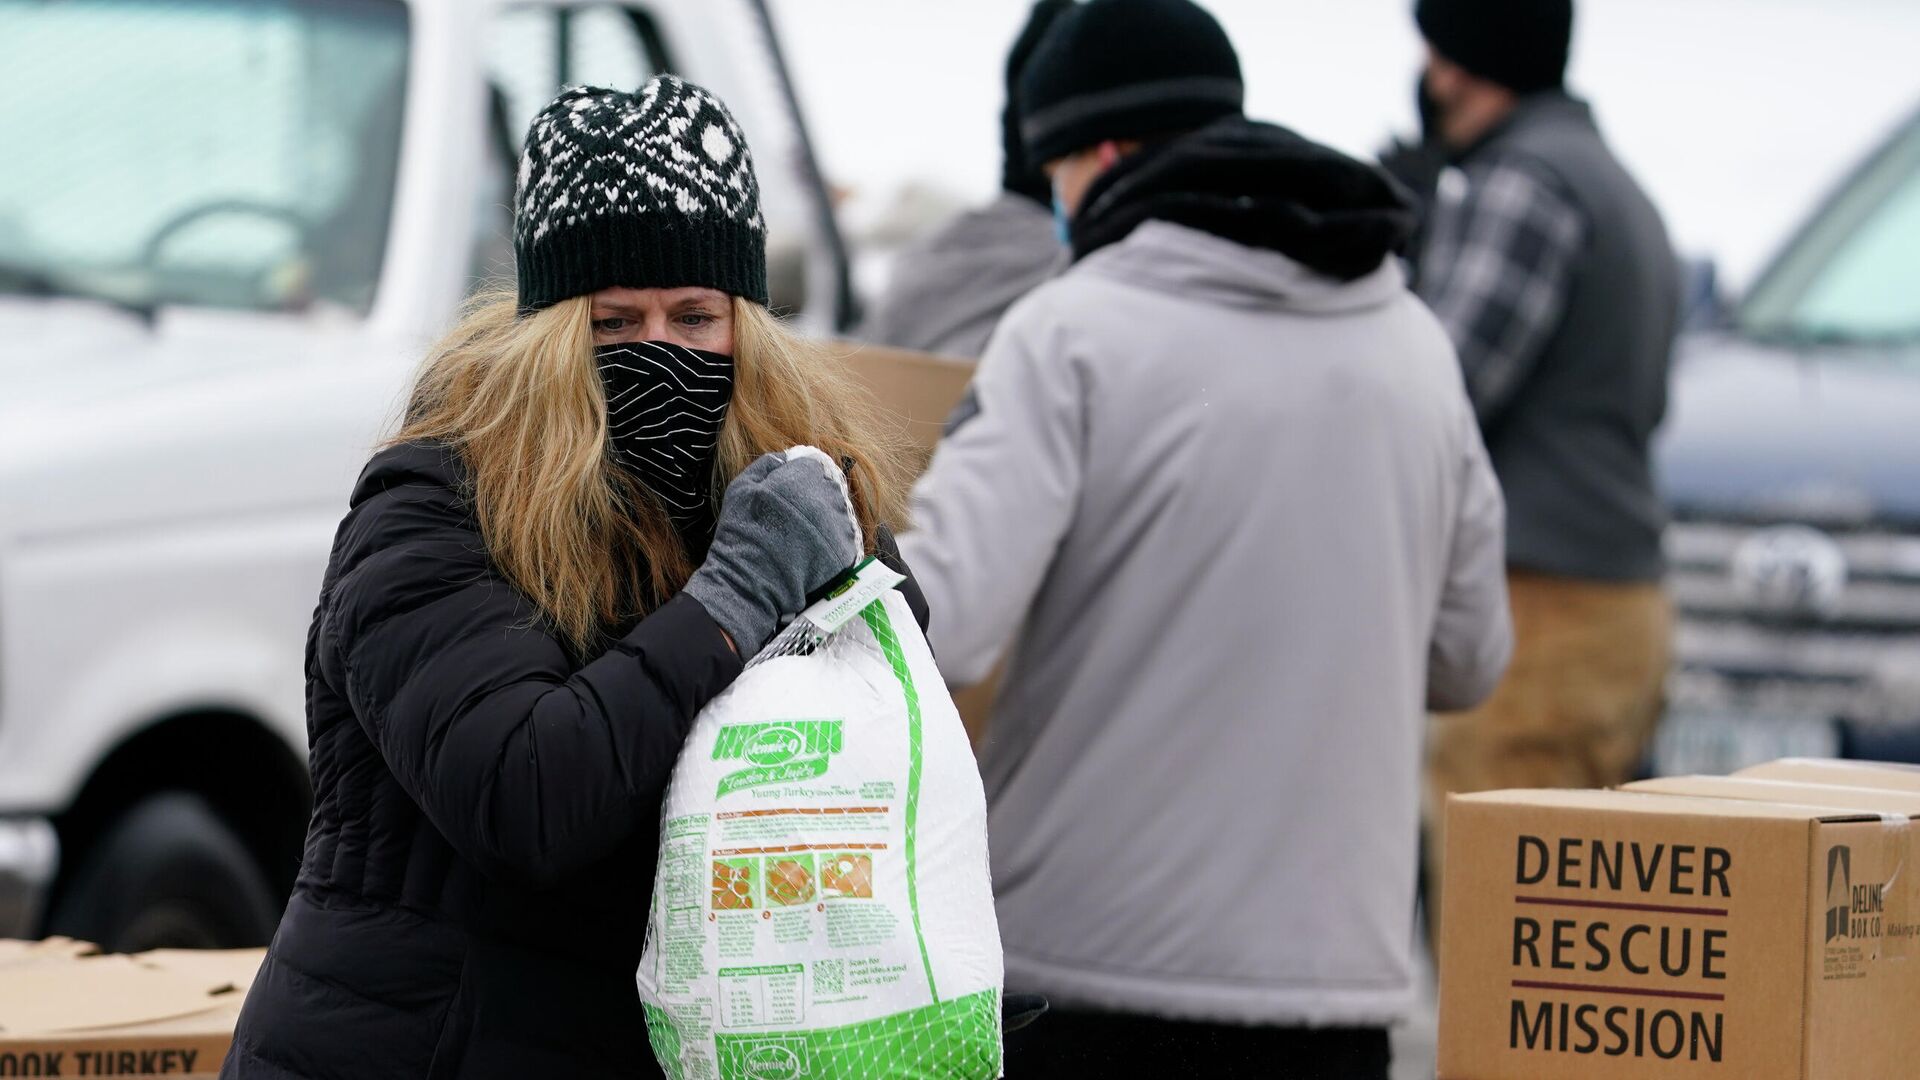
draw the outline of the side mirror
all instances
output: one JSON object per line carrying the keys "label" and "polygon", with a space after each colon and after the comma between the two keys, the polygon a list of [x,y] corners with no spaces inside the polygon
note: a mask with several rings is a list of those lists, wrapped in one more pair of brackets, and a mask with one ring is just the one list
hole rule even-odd
{"label": "side mirror", "polygon": [[1723,325],[1729,312],[1729,305],[1720,287],[1716,261],[1710,256],[1681,258],[1683,292],[1682,315],[1682,327],[1691,330],[1705,329]]}

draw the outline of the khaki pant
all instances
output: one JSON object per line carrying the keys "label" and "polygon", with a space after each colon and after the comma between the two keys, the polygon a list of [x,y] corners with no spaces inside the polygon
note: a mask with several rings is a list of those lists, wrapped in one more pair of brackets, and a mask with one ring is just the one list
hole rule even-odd
{"label": "khaki pant", "polygon": [[1599,788],[1627,782],[1647,748],[1663,704],[1663,686],[1670,659],[1673,609],[1658,584],[1609,584],[1510,570],[1508,580],[1515,635],[1514,655],[1506,676],[1489,700],[1471,711],[1435,715],[1429,735],[1424,806],[1429,934],[1437,930],[1444,834],[1442,813],[1446,794],[1515,788]]}

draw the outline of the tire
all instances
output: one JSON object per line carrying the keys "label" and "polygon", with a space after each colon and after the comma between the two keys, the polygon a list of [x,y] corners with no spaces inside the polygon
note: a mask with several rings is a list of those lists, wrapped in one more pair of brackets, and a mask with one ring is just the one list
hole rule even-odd
{"label": "tire", "polygon": [[155,948],[241,948],[267,944],[280,912],[263,874],[239,838],[199,796],[183,792],[167,792],[145,798],[120,815],[86,851],[48,919],[48,932],[91,941],[112,952],[135,952]]}

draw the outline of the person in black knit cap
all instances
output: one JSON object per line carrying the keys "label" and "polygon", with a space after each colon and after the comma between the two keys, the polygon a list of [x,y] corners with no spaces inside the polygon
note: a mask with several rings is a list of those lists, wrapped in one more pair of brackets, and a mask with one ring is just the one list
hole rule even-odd
{"label": "person in black knit cap", "polygon": [[1470,713],[1438,716],[1428,745],[1428,908],[1430,928],[1438,930],[1442,803],[1447,793],[1514,787],[1609,787],[1630,779],[1649,743],[1661,706],[1671,632],[1671,609],[1662,587],[1664,510],[1651,474],[1650,443],[1666,409],[1669,361],[1681,310],[1681,274],[1660,213],[1604,140],[1589,106],[1564,89],[1575,15],[1571,0],[1419,0],[1414,17],[1431,50],[1421,81],[1427,140],[1460,175],[1431,202],[1415,261],[1417,289],[1449,332],[1507,503],[1507,564],[1516,631],[1515,655],[1506,680],[1490,700]]}
{"label": "person in black knit cap", "polygon": [[1238,56],[1219,23],[1198,5],[1157,0],[1098,0],[1081,7],[1043,41],[1020,87],[1021,130],[1029,157],[1043,164],[1059,161],[1119,138],[1139,142],[1199,129],[1216,120],[1241,115],[1245,93]]}
{"label": "person in black knit cap", "polygon": [[300,871],[275,937],[249,992],[220,1074],[228,1080],[390,1080],[556,1077],[597,1080],[661,1077],[635,987],[660,841],[662,795],[692,721],[813,593],[870,550],[898,566],[882,521],[898,512],[906,463],[884,439],[872,403],[846,389],[826,348],[797,338],[766,310],[765,227],[751,153],[729,110],[713,93],[669,75],[635,90],[570,87],[538,114],[525,142],[514,205],[517,284],[478,297],[422,364],[399,431],[369,461],[353,491],[323,578],[304,666],[314,806]]}
{"label": "person in black knit cap", "polygon": [[1508,639],[1498,494],[1446,336],[1408,288],[1398,257],[1414,221],[1400,188],[1378,169],[1243,113],[1243,70],[1224,28],[1191,0],[1092,0],[1059,17],[1021,78],[1017,104],[1025,153],[1047,173],[1074,262],[1006,313],[914,498],[915,529],[900,538],[930,603],[936,659],[950,685],[976,685],[1015,642],[980,750],[1008,990],[1045,994],[1052,1010],[1006,1042],[1009,1076],[1386,1080],[1390,1026],[1412,1007],[1419,753],[1429,707],[1466,708],[1490,691],[1505,662]]}
{"label": "person in black knit cap", "polygon": [[[1571,0],[1491,0],[1479,3],[1453,3],[1419,0],[1414,16],[1431,49],[1430,62],[1419,72],[1414,89],[1421,131],[1417,140],[1396,139],[1382,155],[1382,164],[1413,192],[1423,208],[1434,196],[1440,176],[1450,162],[1445,126],[1477,123],[1478,108],[1502,109],[1504,95],[1528,95],[1561,88],[1569,56],[1572,16]],[[1461,80],[1475,76],[1504,93],[1474,96]],[[1466,115],[1458,112],[1463,101],[1470,104]]]}
{"label": "person in black knit cap", "polygon": [[1019,137],[1020,116],[1014,93],[1035,49],[1057,17],[1074,6],[1071,0],[1037,0],[1005,60],[1006,99],[1002,115],[1003,161],[1000,194],[987,205],[966,212],[902,250],[895,259],[885,293],[870,311],[857,336],[879,344],[968,358],[978,358],[1005,310],[1029,291],[1063,268],[1067,259],[1050,220],[1051,191],[1037,164],[1028,157]]}
{"label": "person in black knit cap", "polygon": [[1519,95],[1561,89],[1569,60],[1573,15],[1572,0],[1419,0],[1415,12],[1416,23],[1433,50],[1455,66]]}

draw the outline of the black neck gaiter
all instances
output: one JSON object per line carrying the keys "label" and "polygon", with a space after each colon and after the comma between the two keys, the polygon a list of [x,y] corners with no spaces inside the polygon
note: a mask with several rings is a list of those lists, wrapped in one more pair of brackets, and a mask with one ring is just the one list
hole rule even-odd
{"label": "black neck gaiter", "polygon": [[664,507],[692,557],[698,562],[709,544],[714,524],[714,470],[718,440],[735,384],[733,357],[658,341],[601,345],[594,352],[607,400],[610,446],[615,459],[633,474]]}

